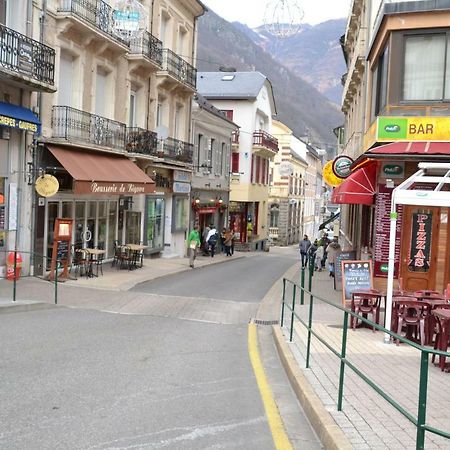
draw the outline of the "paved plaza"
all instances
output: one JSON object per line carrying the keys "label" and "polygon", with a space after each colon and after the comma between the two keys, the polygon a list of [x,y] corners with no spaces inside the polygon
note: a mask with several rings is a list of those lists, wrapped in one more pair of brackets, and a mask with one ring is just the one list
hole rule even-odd
{"label": "paved plaza", "polygon": [[[289,345],[302,371],[313,387],[321,401],[356,449],[415,449],[416,428],[349,368],[346,368],[345,379],[343,411],[338,413],[337,406],[340,363],[338,358],[314,337],[312,341],[312,355],[309,369],[305,369],[305,361],[307,333],[302,325],[295,322],[294,342]],[[420,352],[403,344],[384,344],[383,333],[365,328],[348,331],[347,359],[377,384],[412,415],[417,416],[420,360]],[[445,431],[450,431],[450,374],[442,372],[430,362],[427,413],[427,424]],[[342,341],[343,312],[317,301],[314,307],[314,330],[336,349],[340,350]],[[341,304],[341,292],[333,290],[333,283],[327,272],[315,273],[312,292],[321,297]],[[426,433],[426,449],[450,449],[450,441],[430,433]],[[296,312],[306,321],[309,307],[296,305]],[[288,341],[289,338],[290,314],[287,318],[283,332]],[[299,280],[298,271],[292,279]],[[292,294],[288,294],[286,299],[291,299]],[[306,303],[310,296],[305,296]]]}

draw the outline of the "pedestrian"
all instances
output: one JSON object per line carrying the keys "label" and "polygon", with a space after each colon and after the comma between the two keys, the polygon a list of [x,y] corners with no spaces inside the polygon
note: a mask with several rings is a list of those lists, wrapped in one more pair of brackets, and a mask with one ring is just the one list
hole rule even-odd
{"label": "pedestrian", "polygon": [[315,270],[320,271],[322,271],[322,262],[324,255],[324,248],[321,242],[319,241],[317,249],[315,255]]}
{"label": "pedestrian", "polygon": [[200,238],[199,229],[198,225],[195,225],[193,229],[190,233],[188,237],[188,243],[189,257],[190,267],[194,269],[194,261],[196,257],[197,249],[200,247],[201,243]]}
{"label": "pedestrian", "polygon": [[316,238],[310,247],[309,246],[308,253],[308,260],[309,264],[312,264],[313,269],[315,266],[315,261],[316,253],[318,246],[318,242]]}
{"label": "pedestrian", "polygon": [[216,245],[219,239],[219,235],[216,229],[212,223],[210,226],[210,230],[209,232],[206,240],[211,257],[214,257]]}
{"label": "pedestrian", "polygon": [[225,243],[224,245],[225,237],[226,229],[225,226],[222,230],[220,237],[221,245],[221,252],[224,253],[226,252]]}
{"label": "pedestrian", "polygon": [[302,268],[305,268],[307,263],[307,256],[309,248],[311,245],[311,241],[309,240],[307,235],[305,233],[303,240],[300,242],[299,247],[301,258],[301,264]]}
{"label": "pedestrian", "polygon": [[202,238],[203,244],[202,242],[203,248],[203,254],[204,256],[208,256],[208,245],[207,240],[210,229],[211,228],[207,225],[204,229],[202,234]]}
{"label": "pedestrian", "polygon": [[326,250],[331,241],[330,241],[326,232],[324,232],[322,239],[322,245],[324,250],[324,254],[322,260],[322,269],[325,269],[326,265],[327,257],[327,252]]}
{"label": "pedestrian", "polygon": [[341,253],[342,250],[337,237],[334,237],[333,241],[328,245],[326,250],[328,255],[328,261],[329,275],[330,277],[334,277],[335,273],[335,265],[337,256]]}
{"label": "pedestrian", "polygon": [[229,229],[225,231],[224,236],[224,244],[225,252],[226,256],[232,256],[232,250],[233,236],[234,234],[231,229]]}

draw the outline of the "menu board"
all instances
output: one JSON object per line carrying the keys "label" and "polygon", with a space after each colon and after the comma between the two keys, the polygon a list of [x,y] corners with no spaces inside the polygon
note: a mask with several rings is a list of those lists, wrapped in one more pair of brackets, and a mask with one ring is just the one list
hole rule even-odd
{"label": "menu board", "polygon": [[352,296],[352,292],[362,289],[363,290],[372,288],[373,284],[372,261],[368,260],[357,260],[353,261],[341,261],[342,278],[342,282],[343,304],[345,305],[347,301],[351,301]]}
{"label": "menu board", "polygon": [[[374,251],[374,273],[376,277],[387,278],[388,274],[389,247],[390,233],[390,223],[391,203],[393,188],[389,188],[381,184],[378,187],[378,193],[376,196],[375,240]],[[396,228],[395,258],[394,273],[394,277],[398,278],[399,268],[401,237],[401,233],[403,214],[403,205],[397,205],[397,212],[398,214]]]}
{"label": "menu board", "polygon": [[62,272],[58,279],[68,278],[69,274],[70,258],[70,249],[72,233],[73,219],[68,219],[56,218],[54,229],[54,236],[50,275],[51,280],[55,279],[55,275],[56,271],[62,268]]}
{"label": "menu board", "polygon": [[69,242],[67,241],[63,241],[59,240],[61,241],[57,241],[57,259],[61,261],[65,261],[69,259]]}
{"label": "menu board", "polygon": [[356,258],[356,251],[351,251],[341,252],[336,258],[335,268],[334,285],[334,289],[341,289],[342,271],[341,261],[348,260],[355,260]]}

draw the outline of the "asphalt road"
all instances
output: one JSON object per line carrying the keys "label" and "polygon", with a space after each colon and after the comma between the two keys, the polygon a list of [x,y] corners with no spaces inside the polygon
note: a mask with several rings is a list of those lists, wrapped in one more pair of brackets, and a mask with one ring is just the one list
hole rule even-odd
{"label": "asphalt road", "polygon": [[[144,315],[113,314],[97,311],[58,307],[54,309],[0,315],[0,449],[14,450],[93,449],[233,449],[258,450],[273,449],[274,445],[253,370],[248,356],[246,324],[221,324]],[[295,261],[289,256],[261,255],[169,277],[139,286],[136,290],[173,295],[202,296],[239,301],[259,301],[272,284]],[[291,394],[283,394],[291,422],[300,436],[302,450],[320,448],[304,417],[299,420],[293,411]],[[279,378],[279,365],[269,344],[263,352],[269,364],[270,377],[277,386],[287,382]],[[108,295],[108,291],[99,291],[98,295]]]}

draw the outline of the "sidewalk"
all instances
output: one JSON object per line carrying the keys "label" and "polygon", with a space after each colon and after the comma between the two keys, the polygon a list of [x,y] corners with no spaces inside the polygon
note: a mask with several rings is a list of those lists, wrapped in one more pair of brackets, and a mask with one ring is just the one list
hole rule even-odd
{"label": "sidewalk", "polygon": [[[349,368],[345,369],[344,399],[342,412],[337,411],[340,360],[315,338],[312,337],[310,369],[305,369],[305,362],[307,335],[304,326],[294,320],[295,328],[293,343],[288,344],[302,372],[336,423],[343,431],[355,449],[415,449],[416,428]],[[406,345],[384,344],[382,333],[364,329],[348,330],[347,351],[347,359],[391,396],[413,416],[417,416],[420,360],[420,352]],[[428,401],[427,408],[427,424],[448,432],[450,428],[450,375],[442,372],[430,362],[429,367]],[[341,350],[343,315],[340,311],[317,300],[314,304],[313,327],[316,332],[336,349]],[[313,293],[328,300],[341,304],[341,291],[333,291],[333,283],[327,272],[316,272],[313,279]],[[426,449],[450,449],[450,441],[428,432],[426,432]],[[300,306],[297,298],[296,312],[302,319],[307,321],[309,306]],[[289,341],[290,314],[285,314],[286,322],[282,332]],[[292,294],[288,289],[286,300],[291,302]],[[298,270],[292,280],[299,280]],[[305,303],[309,303],[309,296],[305,294]]]}

